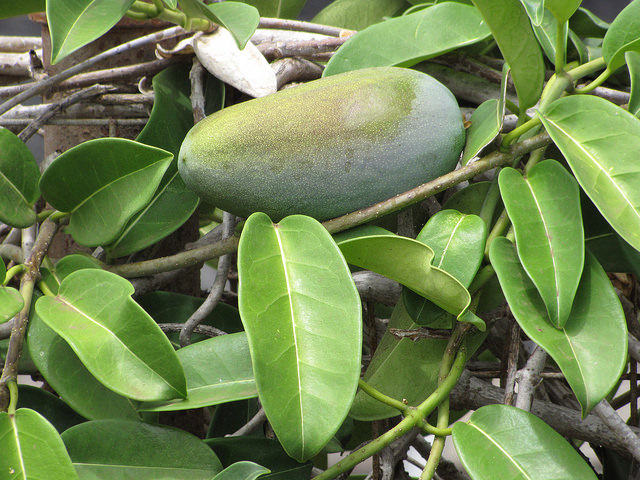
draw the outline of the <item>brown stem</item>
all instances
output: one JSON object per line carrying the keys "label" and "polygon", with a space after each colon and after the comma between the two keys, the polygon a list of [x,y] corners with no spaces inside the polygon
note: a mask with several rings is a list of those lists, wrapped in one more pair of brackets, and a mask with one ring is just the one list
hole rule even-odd
{"label": "brown stem", "polygon": [[18,363],[21,355],[29,317],[33,287],[40,275],[39,269],[41,263],[58,228],[58,224],[47,218],[42,224],[34,246],[25,264],[26,270],[22,277],[20,290],[23,295],[25,304],[15,319],[12,330],[4,366],[0,380],[0,411],[6,411],[9,404],[9,393],[6,385],[8,381],[17,379],[18,371]]}

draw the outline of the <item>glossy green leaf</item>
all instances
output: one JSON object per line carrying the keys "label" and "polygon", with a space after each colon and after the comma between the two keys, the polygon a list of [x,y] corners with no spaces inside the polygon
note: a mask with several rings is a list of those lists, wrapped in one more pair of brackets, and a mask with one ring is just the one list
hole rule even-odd
{"label": "glossy green leaf", "polygon": [[457,452],[465,468],[474,480],[493,480],[499,478],[515,480],[576,480],[596,480],[597,476],[572,445],[539,418],[528,412],[507,405],[487,405],[475,411],[467,422],[457,422],[453,428],[453,441]]}
{"label": "glossy green leaf", "polygon": [[562,23],[567,22],[579,7],[583,0],[544,0],[544,7],[551,12],[557,21],[557,22]]}
{"label": "glossy green leaf", "polygon": [[26,479],[73,480],[78,478],[63,443],[54,427],[43,417],[33,410],[21,408],[12,415],[5,412],[0,412],[0,466],[1,478],[12,479]]}
{"label": "glossy green leaf", "polygon": [[188,76],[189,69],[184,66],[171,66],[153,77],[154,103],[149,120],[136,140],[141,143],[160,148],[173,153],[174,159],[168,169],[149,203],[129,221],[121,234],[107,249],[111,257],[121,257],[143,249],[155,243],[180,227],[191,215],[198,204],[198,198],[194,193],[187,189],[178,173],[175,160],[185,135],[193,125],[193,116],[190,98],[190,84]]}
{"label": "glossy green leaf", "polygon": [[545,112],[539,113],[541,119],[551,138],[561,151],[569,164],[582,188],[614,229],[636,249],[640,249],[640,191],[637,187],[637,183],[640,178],[640,163],[637,158],[640,151],[640,120],[621,108],[599,97],[582,95],[562,98],[552,103]]}
{"label": "glossy green leaf", "polygon": [[117,418],[133,420],[138,420],[137,407],[137,402],[117,394],[106,387],[95,378],[87,369],[65,340],[57,334],[43,322],[37,314],[32,313],[27,334],[27,345],[29,353],[40,373],[51,387],[56,391],[60,398],[83,417],[93,420],[108,418]]}
{"label": "glossy green leaf", "polygon": [[258,9],[260,16],[265,17],[296,19],[307,1],[305,0],[248,0],[244,2]]}
{"label": "glossy green leaf", "polygon": [[262,476],[264,480],[306,480],[310,478],[312,463],[299,463],[288,456],[277,441],[261,437],[241,436],[243,437],[230,437],[210,438],[203,441],[210,446],[217,455],[224,466],[229,466],[237,462],[250,461],[268,468],[272,473]]}
{"label": "glossy green leaf", "polygon": [[539,99],[544,81],[545,68],[540,48],[537,42],[526,12],[519,0],[473,0],[490,29],[500,49],[505,60],[511,68],[511,75],[519,100],[519,107],[523,111],[535,104]]}
{"label": "glossy green leaf", "polygon": [[[417,405],[426,399],[437,387],[439,367],[447,345],[447,340],[429,339],[422,339],[415,341],[407,337],[400,339],[391,334],[393,328],[402,330],[418,328],[406,311],[403,302],[399,300],[393,312],[387,328],[364,375],[364,380],[378,390],[400,401],[406,400],[408,405]],[[363,392],[358,390],[349,415],[356,420],[371,421],[397,416],[399,411],[374,399]],[[486,339],[486,333],[470,333],[468,348],[471,353]]]}
{"label": "glossy green leaf", "polygon": [[176,401],[141,405],[140,411],[168,411],[183,410],[208,406],[249,398],[257,396],[256,386],[252,368],[248,343],[244,331],[234,334],[224,335],[195,343],[178,350],[177,354],[185,372],[187,387],[187,399]]}
{"label": "glossy green leaf", "polygon": [[23,0],[19,2],[0,2],[0,19],[8,18],[38,12],[44,11],[46,6],[45,4],[46,0]]}
{"label": "glossy green leaf", "polygon": [[628,104],[628,111],[637,117],[640,115],[640,52],[634,51],[625,52],[625,59],[629,73],[631,86],[630,98]]}
{"label": "glossy green leaf", "polygon": [[[483,259],[486,236],[486,227],[481,218],[475,215],[466,215],[454,210],[442,210],[431,217],[416,239],[430,247],[434,252],[433,266],[444,270],[454,276],[463,286],[468,287],[473,279]],[[404,288],[403,293],[404,305],[415,323],[422,325],[430,325],[436,328],[447,328],[451,326],[451,322],[445,312],[430,301],[410,290]],[[438,327],[432,324],[438,320]]]}
{"label": "glossy green leaf", "polygon": [[78,270],[85,269],[97,269],[101,268],[101,265],[97,259],[87,254],[79,253],[67,255],[56,262],[55,267],[55,272],[56,276],[60,282],[72,273]]}
{"label": "glossy green leaf", "polygon": [[364,2],[357,0],[335,0],[324,7],[312,20],[311,22],[355,30],[361,30],[378,23],[389,17],[394,17],[404,8],[405,4],[404,0],[379,0]]}
{"label": "glossy green leaf", "polygon": [[73,273],[63,280],[56,297],[42,297],[36,303],[36,312],[49,327],[66,340],[90,372],[102,383],[116,393],[141,401],[155,401],[187,396],[184,373],[171,344],[151,317],[129,297],[135,290],[127,280],[112,273],[100,270],[84,269]]}
{"label": "glossy green leaf", "polygon": [[366,225],[357,226],[357,227],[346,230],[333,235],[334,241],[339,244],[349,239],[367,236],[388,235],[395,236],[395,234],[388,230],[379,226],[366,224]]}
{"label": "glossy green leaf", "polygon": [[172,159],[172,154],[166,151],[121,138],[102,138],[88,141],[68,150],[55,159],[41,177],[40,188],[45,198],[54,208],[71,214],[67,230],[78,243],[88,246],[95,246],[112,242],[119,234],[131,217],[149,202]]}
{"label": "glossy green leaf", "polygon": [[238,250],[239,294],[239,308],[248,339],[259,396],[268,418],[285,450],[294,458],[303,461],[316,455],[333,436],[344,420],[354,397],[359,377],[362,336],[361,321],[361,303],[347,265],[330,235],[319,222],[309,217],[297,215],[287,217],[278,224],[273,224],[267,215],[255,212],[245,223]]}
{"label": "glossy green leaf", "polygon": [[246,461],[241,461],[233,464],[223,470],[213,478],[216,480],[254,480],[263,475],[270,473],[270,470],[262,466],[252,462]]}
{"label": "glossy green leaf", "polygon": [[555,328],[550,322],[543,302],[532,283],[521,266],[513,245],[506,238],[497,238],[492,244],[490,251],[491,262],[495,269],[512,312],[524,332],[553,358],[562,371],[581,405],[583,417],[616,386],[627,362],[627,334],[625,318],[618,298],[604,270],[591,255],[587,255],[583,274],[569,319],[561,329]]}
{"label": "glossy green leaf", "polygon": [[579,8],[570,19],[569,25],[571,30],[581,37],[603,38],[609,28],[610,24],[601,19],[592,12],[584,8]]}
{"label": "glossy green leaf", "polygon": [[611,24],[604,38],[602,46],[602,54],[607,64],[607,68],[613,72],[626,63],[624,54],[628,51],[640,51],[640,1],[636,0],[631,3],[619,13]]}
{"label": "glossy green leaf", "polygon": [[545,304],[552,324],[561,328],[568,319],[582,272],[584,260],[584,234],[581,214],[579,188],[574,178],[561,164],[554,160],[546,160],[533,167],[525,178],[514,168],[503,168],[499,176],[500,193],[515,231],[517,249],[521,263],[538,290]]}
{"label": "glossy green leaf", "polygon": [[449,209],[456,210],[462,213],[469,214],[480,215],[483,204],[491,187],[492,183],[487,181],[473,183],[454,193],[443,205],[443,209]]}
{"label": "glossy green leaf", "polygon": [[19,385],[18,408],[28,408],[37,412],[53,425],[59,433],[73,426],[86,421],[86,419],[79,415],[58,397],[41,388],[36,387],[29,385]]}
{"label": "glossy green leaf", "polygon": [[169,427],[122,420],[99,420],[82,423],[67,430],[61,435],[75,467],[82,479],[120,479],[155,480],[160,478],[194,480],[210,480],[222,470],[222,465],[211,449],[195,436],[184,431]]}
{"label": "glossy green leaf", "polygon": [[412,66],[419,62],[480,41],[488,37],[490,32],[478,13],[472,6],[451,2],[444,2],[405,16],[395,18],[369,27],[359,32],[352,37],[333,55],[322,75],[327,76],[347,71],[376,66]]}
{"label": "glossy green leaf", "polygon": [[4,287],[0,285],[0,323],[4,323],[14,317],[24,306],[24,301],[22,296],[17,289],[10,287]]}
{"label": "glossy green leaf", "polygon": [[255,7],[244,3],[233,1],[227,1],[206,5],[200,0],[180,0],[180,5],[188,15],[207,19],[226,28],[233,36],[239,49],[243,49],[247,42],[251,37],[255,31],[259,22],[260,14]]}
{"label": "glossy green leaf", "polygon": [[507,89],[507,79],[509,70],[505,66],[503,73],[501,84],[500,95],[499,99],[490,99],[482,103],[473,113],[471,117],[471,125],[467,130],[466,141],[461,161],[462,165],[466,165],[497,137],[501,130],[503,125],[505,110],[505,100]]}
{"label": "glossy green leaf", "polygon": [[40,173],[36,160],[30,150],[17,136],[7,129],[0,128],[0,221],[15,227],[24,228],[33,224],[36,219],[35,212],[33,207],[40,195],[38,184]]}
{"label": "glossy green leaf", "polygon": [[348,263],[380,274],[398,282],[431,301],[448,312],[457,316],[466,311],[470,303],[470,296],[467,290],[454,276],[431,264],[434,254],[433,250],[422,242],[404,237],[383,235],[354,238],[339,243],[339,247]]}
{"label": "glossy green leaf", "polygon": [[520,0],[525,9],[525,10],[531,21],[534,26],[539,26],[542,22],[544,12],[544,8],[545,0]]}
{"label": "glossy green leaf", "polygon": [[6,278],[6,272],[7,274],[6,266],[1,256],[0,259],[0,284],[1,286],[4,282]]}
{"label": "glossy green leaf", "polygon": [[54,64],[71,53],[103,35],[121,19],[135,0],[47,0],[46,5],[47,19],[51,35],[51,63]]}

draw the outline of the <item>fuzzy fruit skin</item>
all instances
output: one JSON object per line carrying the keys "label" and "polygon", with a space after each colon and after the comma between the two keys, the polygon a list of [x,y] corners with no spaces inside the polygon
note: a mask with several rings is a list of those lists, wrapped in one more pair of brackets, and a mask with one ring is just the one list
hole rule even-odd
{"label": "fuzzy fruit skin", "polygon": [[186,185],[204,200],[226,211],[245,217],[256,211],[266,212],[275,222],[290,214],[305,214],[322,221],[360,209],[394,196],[453,170],[464,146],[465,134],[458,104],[450,91],[435,79],[418,71],[393,67],[380,67],[354,71],[320,79],[264,97],[232,106],[215,113],[195,125],[184,139],[178,158],[178,169]]}

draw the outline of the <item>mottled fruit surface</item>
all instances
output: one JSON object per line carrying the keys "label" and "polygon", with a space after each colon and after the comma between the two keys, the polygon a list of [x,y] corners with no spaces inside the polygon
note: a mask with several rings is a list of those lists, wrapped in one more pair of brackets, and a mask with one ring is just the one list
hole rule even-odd
{"label": "mottled fruit surface", "polygon": [[455,98],[445,86],[426,74],[408,69],[389,67],[364,69],[324,78],[227,108],[208,117],[193,127],[184,139],[178,158],[178,169],[187,186],[205,200],[224,210],[245,217],[256,211],[266,212],[275,222],[290,214],[305,214],[323,220],[363,208],[425,183],[454,169],[464,144],[465,135],[460,112]]}

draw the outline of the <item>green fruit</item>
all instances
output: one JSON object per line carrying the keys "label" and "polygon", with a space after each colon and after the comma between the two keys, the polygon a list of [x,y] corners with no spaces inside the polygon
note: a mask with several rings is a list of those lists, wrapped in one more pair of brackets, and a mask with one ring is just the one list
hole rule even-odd
{"label": "green fruit", "polygon": [[463,148],[465,135],[460,112],[455,98],[446,87],[428,75],[409,69],[387,67],[358,70],[324,78],[227,108],[206,118],[191,129],[185,138],[178,157],[178,169],[186,185],[206,201],[237,215],[245,217],[256,211],[265,212],[275,221],[291,214],[304,214],[323,220],[357,210],[392,197],[453,170]]}

